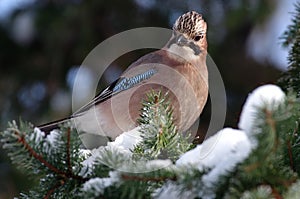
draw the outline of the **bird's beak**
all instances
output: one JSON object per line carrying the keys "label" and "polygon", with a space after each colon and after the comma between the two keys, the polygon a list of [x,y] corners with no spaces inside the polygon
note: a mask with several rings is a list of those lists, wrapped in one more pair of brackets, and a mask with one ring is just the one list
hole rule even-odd
{"label": "bird's beak", "polygon": [[177,45],[182,46],[186,46],[188,43],[188,39],[182,35],[178,35],[176,39],[176,41]]}

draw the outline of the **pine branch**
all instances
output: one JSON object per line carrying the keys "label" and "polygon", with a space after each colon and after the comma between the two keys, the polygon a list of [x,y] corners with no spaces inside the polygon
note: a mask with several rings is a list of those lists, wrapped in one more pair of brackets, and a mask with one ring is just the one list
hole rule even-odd
{"label": "pine branch", "polygon": [[51,198],[52,194],[60,187],[63,186],[64,182],[58,182],[57,184],[50,188],[44,198],[44,199],[48,199]]}
{"label": "pine branch", "polygon": [[283,44],[286,46],[291,46],[288,57],[289,63],[288,71],[284,73],[283,73],[282,77],[278,80],[278,84],[284,89],[287,91],[292,90],[297,93],[298,98],[300,95],[300,42],[300,2],[295,3],[295,13],[293,14],[292,23],[285,32],[283,37],[284,41]]}
{"label": "pine branch", "polygon": [[17,142],[24,146],[27,151],[28,151],[29,155],[33,157],[42,164],[46,166],[47,168],[55,173],[60,174],[58,175],[63,175],[67,174],[65,173],[62,171],[61,171],[54,166],[48,162],[39,154],[29,145],[25,139],[25,137],[18,129],[10,128],[11,131],[13,131],[17,138]]}
{"label": "pine branch", "polygon": [[163,95],[161,91],[157,93],[153,91],[148,94],[148,99],[143,102],[143,107],[141,111],[141,117],[138,121],[140,125],[141,129],[141,136],[143,141],[137,145],[133,151],[135,158],[155,159],[158,158],[168,158],[174,161],[182,154],[188,150],[192,147],[192,145],[189,140],[189,136],[185,136],[179,132],[174,124],[173,109],[170,104],[168,100],[168,94]]}
{"label": "pine branch", "polygon": [[286,102],[275,110],[269,111],[262,108],[257,116],[257,128],[259,129],[259,133],[255,134],[256,140],[259,141],[257,146],[246,160],[240,165],[238,167],[235,173],[227,180],[228,184],[226,186],[229,190],[230,197],[237,198],[260,194],[258,191],[261,186],[265,187],[269,190],[267,195],[270,195],[275,198],[283,198],[283,193],[288,190],[291,185],[297,181],[297,175],[292,171],[289,157],[290,157],[289,153],[293,153],[293,148],[285,143],[291,142],[291,137],[292,133],[288,133],[294,130],[294,125],[300,116],[299,107],[300,104],[294,95],[288,95]]}
{"label": "pine branch", "polygon": [[67,161],[68,171],[67,169],[68,174],[73,175],[71,166],[71,162],[70,155],[71,157],[70,152],[70,141],[71,143],[70,138],[70,132],[71,134],[70,129],[69,127],[67,130],[67,144],[66,148],[67,152]]}
{"label": "pine branch", "polygon": [[293,154],[290,140],[288,140],[287,142],[287,146],[288,150],[287,148],[288,152],[288,155],[290,163],[290,167],[295,173],[296,171],[293,159]]}
{"label": "pine branch", "polygon": [[295,5],[295,12],[293,12],[292,24],[288,26],[288,30],[285,31],[283,35],[282,39],[284,39],[284,41],[283,45],[286,46],[293,44],[297,41],[295,39],[299,34],[299,30],[300,14],[299,16],[300,10],[300,2],[296,2]]}
{"label": "pine branch", "polygon": [[[288,95],[287,100],[275,109],[260,108],[256,116],[255,131],[252,136],[257,142],[254,149],[246,159],[232,160],[237,163],[227,168],[224,162],[216,162],[210,165],[199,159],[192,164],[181,162],[186,153],[178,161],[179,153],[190,147],[186,138],[180,136],[172,120],[172,110],[167,101],[166,97],[160,93],[152,93],[144,104],[142,112],[142,140],[132,152],[112,144],[100,147],[92,151],[91,155],[83,156],[80,147],[80,141],[77,134],[71,126],[63,127],[57,132],[53,132],[47,136],[30,125],[22,122],[18,127],[14,121],[8,129],[1,134],[1,140],[13,161],[26,167],[30,175],[39,175],[41,183],[27,194],[21,194],[19,198],[141,198],[152,198],[156,196],[166,197],[249,198],[257,197],[264,198],[291,198],[296,194],[300,194],[295,187],[295,183],[299,184],[297,175],[292,170],[299,172],[299,166],[300,136],[297,132],[300,106],[300,101],[293,95]],[[158,158],[165,152],[174,161],[166,160],[145,160],[145,157]],[[238,145],[232,145],[230,149],[238,151],[231,152],[230,157],[237,158],[241,155],[237,149]],[[193,150],[193,159],[198,159],[195,154],[199,155],[199,146]],[[212,157],[205,160],[211,161],[216,154],[212,153]],[[242,138],[235,144],[241,144]],[[206,146],[204,141],[202,147]],[[221,168],[226,167],[228,171]]]}
{"label": "pine branch", "polygon": [[164,182],[168,180],[175,181],[177,180],[177,177],[175,176],[170,176],[172,177],[167,176],[151,177],[142,176],[138,176],[122,174],[121,176],[122,180],[132,181],[149,182]]}
{"label": "pine branch", "polygon": [[[70,127],[66,128],[62,127],[61,132],[53,132],[47,136],[42,132],[37,129],[33,129],[31,124],[20,122],[20,127],[15,122],[11,122],[7,130],[1,133],[1,142],[4,143],[4,147],[8,152],[8,154],[14,163],[18,166],[22,168],[22,170],[26,169],[29,176],[40,176],[40,185],[34,190],[30,192],[28,196],[32,196],[40,198],[49,198],[61,194],[60,191],[66,189],[74,189],[74,187],[69,187],[70,183],[81,184],[90,179],[82,177],[79,173],[82,167],[81,163],[76,161],[80,160],[79,149],[80,140],[77,137],[77,133],[72,132]],[[23,194],[22,197],[26,198],[27,196]]]}

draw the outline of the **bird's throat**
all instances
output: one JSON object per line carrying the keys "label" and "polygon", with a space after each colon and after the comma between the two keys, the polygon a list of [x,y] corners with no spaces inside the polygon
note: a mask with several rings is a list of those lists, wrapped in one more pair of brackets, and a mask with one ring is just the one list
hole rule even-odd
{"label": "bird's throat", "polygon": [[[191,46],[180,46],[175,43],[172,43],[167,49],[168,53],[172,56],[178,56],[183,58],[189,61],[192,61],[199,58],[200,50],[201,49],[195,49]],[[196,45],[195,47],[197,47]]]}

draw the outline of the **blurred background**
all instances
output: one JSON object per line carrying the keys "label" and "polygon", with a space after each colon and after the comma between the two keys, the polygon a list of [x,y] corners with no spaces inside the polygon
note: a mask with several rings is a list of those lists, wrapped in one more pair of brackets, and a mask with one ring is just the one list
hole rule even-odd
{"label": "blurred background", "polygon": [[[21,119],[39,124],[67,116],[71,113],[72,97],[72,87],[76,73],[84,59],[93,48],[107,38],[122,31],[134,28],[150,26],[171,28],[177,17],[186,12],[192,10],[202,13],[208,24],[208,31],[209,53],[220,70],[226,88],[228,105],[227,110],[226,126],[236,127],[242,105],[249,92],[256,87],[262,84],[276,82],[281,73],[287,68],[287,55],[288,49],[282,47],[280,37],[290,23],[291,13],[294,9],[292,0],[184,0],[124,0],[120,1],[116,0],[104,1],[92,0],[0,0],[0,127],[1,131],[6,128],[8,121]],[[26,191],[34,182],[11,166],[6,154],[0,150],[0,198],[11,198],[21,191]],[[128,65],[142,55],[146,51],[136,51],[125,55],[114,62],[101,79],[99,86],[100,90],[117,78]],[[209,103],[203,115],[203,123],[209,123]],[[83,85],[89,85],[89,70],[82,77]]]}

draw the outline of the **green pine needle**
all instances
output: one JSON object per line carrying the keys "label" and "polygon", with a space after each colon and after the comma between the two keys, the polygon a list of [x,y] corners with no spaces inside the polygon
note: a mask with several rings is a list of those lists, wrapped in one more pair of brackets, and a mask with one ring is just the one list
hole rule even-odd
{"label": "green pine needle", "polygon": [[190,149],[192,144],[189,141],[189,136],[185,136],[179,132],[174,123],[173,110],[168,99],[168,94],[164,94],[160,91],[156,92],[152,91],[147,95],[148,99],[143,102],[143,107],[141,111],[141,116],[138,121],[141,128],[141,132],[142,142],[135,147],[133,151],[134,157],[139,158],[151,159],[164,158],[168,158],[174,161],[178,159],[179,156],[185,152]]}
{"label": "green pine needle", "polygon": [[289,64],[288,71],[284,73],[283,73],[282,77],[278,80],[278,84],[287,91],[292,90],[297,93],[298,98],[300,95],[300,2],[299,2],[295,4],[296,12],[293,14],[292,23],[285,32],[283,37],[284,41],[283,44],[286,46],[290,46],[289,57],[288,55]]}

